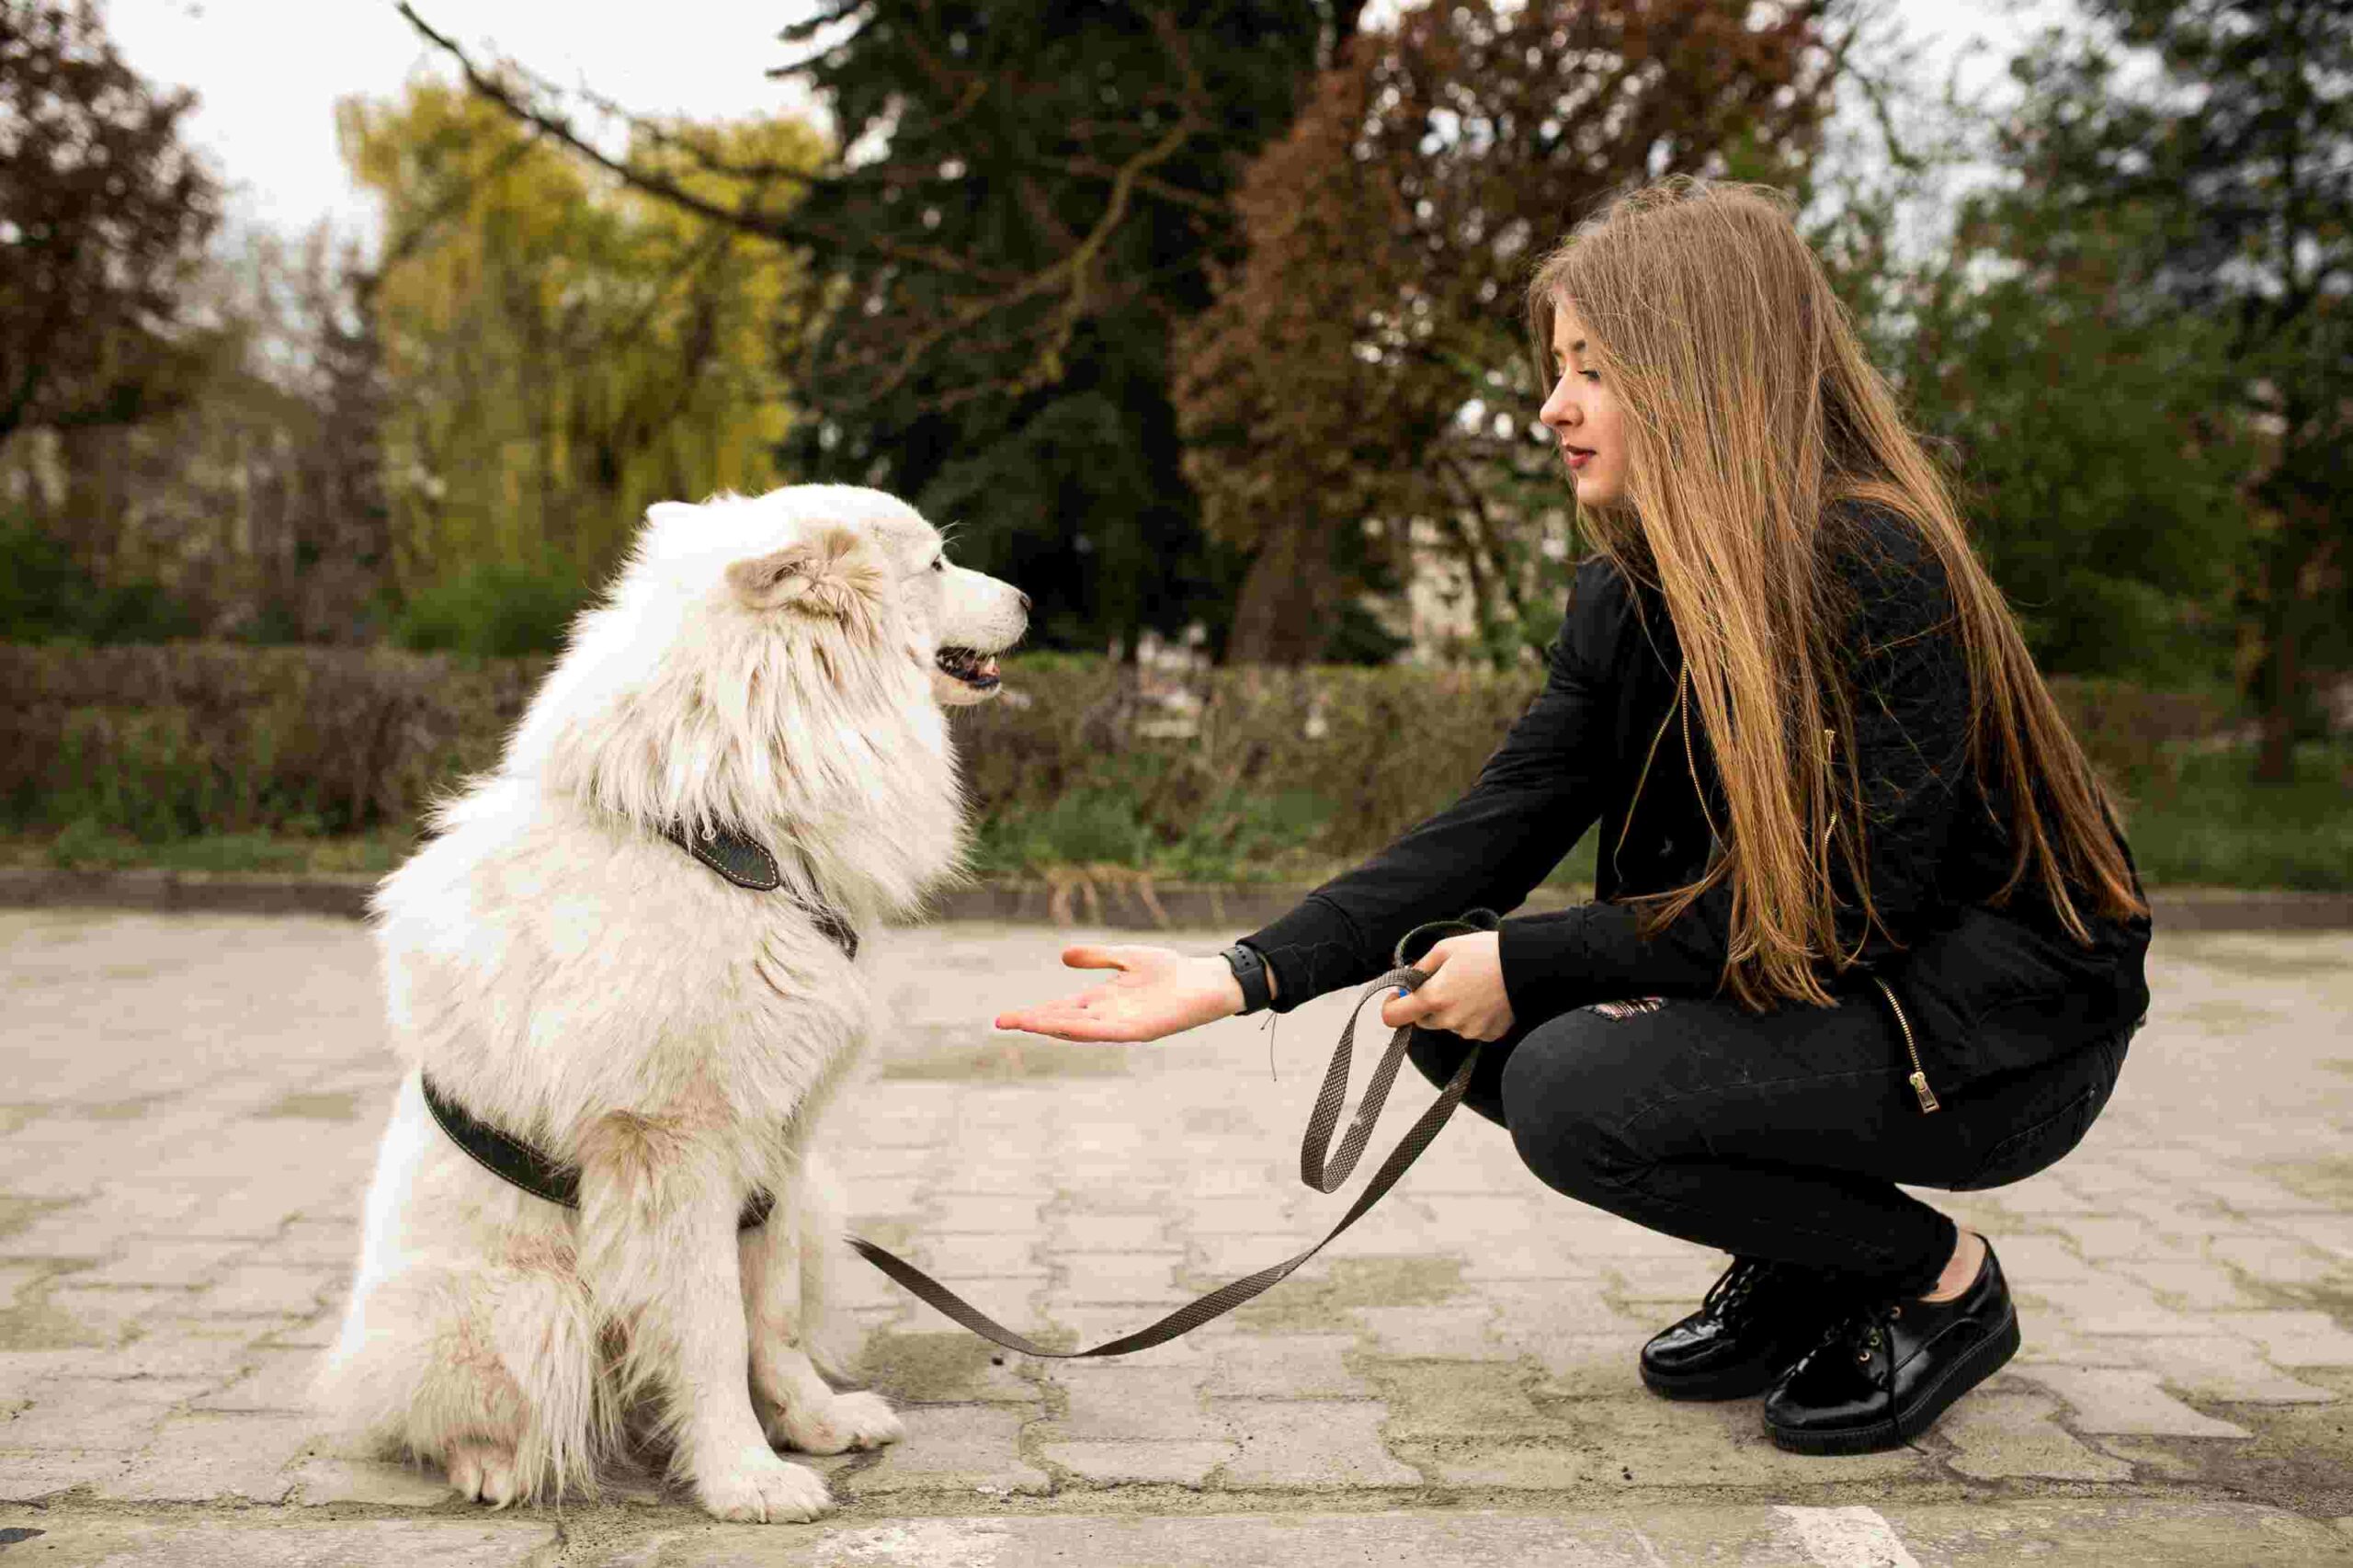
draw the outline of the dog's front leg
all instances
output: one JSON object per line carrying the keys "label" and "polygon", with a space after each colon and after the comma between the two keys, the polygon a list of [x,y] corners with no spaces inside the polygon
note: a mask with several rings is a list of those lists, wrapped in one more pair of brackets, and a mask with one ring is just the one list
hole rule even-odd
{"label": "dog's front leg", "polygon": [[868,1392],[835,1393],[821,1377],[814,1358],[823,1348],[813,1340],[822,1333],[825,1303],[811,1299],[816,1253],[835,1243],[835,1208],[811,1188],[829,1185],[822,1164],[813,1156],[804,1162],[795,1188],[782,1195],[764,1225],[744,1233],[742,1244],[745,1314],[751,1328],[751,1383],[770,1441],[817,1455],[873,1448],[899,1440],[904,1429],[881,1395]]}
{"label": "dog's front leg", "polygon": [[782,1460],[771,1449],[752,1405],[746,1372],[748,1347],[736,1239],[739,1199],[723,1160],[695,1136],[659,1120],[621,1114],[603,1118],[583,1142],[581,1165],[581,1273],[606,1315],[625,1333],[624,1396],[645,1390],[661,1399],[665,1426],[675,1440],[673,1472],[691,1483],[701,1505],[717,1518],[756,1522],[806,1521],[828,1507],[827,1487],[814,1471]]}

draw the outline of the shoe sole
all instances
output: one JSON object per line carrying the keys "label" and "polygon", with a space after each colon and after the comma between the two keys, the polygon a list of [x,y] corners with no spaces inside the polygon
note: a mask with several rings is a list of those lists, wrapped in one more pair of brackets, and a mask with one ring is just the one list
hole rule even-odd
{"label": "shoe sole", "polygon": [[1926,1432],[1949,1405],[2009,1361],[2023,1344],[2014,1309],[1995,1334],[1955,1361],[1941,1379],[1926,1392],[1907,1415],[1859,1427],[1826,1432],[1809,1432],[1779,1427],[1768,1421],[1767,1429],[1771,1440],[1784,1450],[1813,1455],[1852,1455],[1892,1449]]}
{"label": "shoe sole", "polygon": [[1641,1368],[1642,1381],[1650,1391],[1666,1400],[1683,1402],[1720,1402],[1755,1396],[1770,1391],[1798,1358],[1792,1355],[1787,1362],[1763,1368],[1747,1367],[1674,1378],[1655,1373],[1647,1365]]}

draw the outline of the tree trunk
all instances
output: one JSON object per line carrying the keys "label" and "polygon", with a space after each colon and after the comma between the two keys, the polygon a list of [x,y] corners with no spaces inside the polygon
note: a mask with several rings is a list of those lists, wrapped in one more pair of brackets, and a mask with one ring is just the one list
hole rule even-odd
{"label": "tree trunk", "polygon": [[1305,528],[1283,527],[1270,535],[1252,562],[1243,582],[1227,645],[1227,663],[1294,666],[1313,662],[1323,654],[1329,628],[1329,613],[1336,608],[1340,589],[1321,540]]}
{"label": "tree trunk", "polygon": [[2264,600],[2259,626],[2263,642],[2260,743],[2253,777],[2258,783],[2286,783],[2293,778],[2293,752],[2303,676],[2300,631],[2303,558],[2292,516],[2284,517],[2267,561]]}

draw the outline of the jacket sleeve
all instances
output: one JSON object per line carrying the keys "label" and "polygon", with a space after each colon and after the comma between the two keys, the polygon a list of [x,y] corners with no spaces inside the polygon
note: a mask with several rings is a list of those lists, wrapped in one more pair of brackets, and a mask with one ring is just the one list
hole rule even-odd
{"label": "jacket sleeve", "polygon": [[1359,866],[1315,889],[1296,908],[1244,939],[1264,956],[1276,979],[1275,1010],[1284,1012],[1323,993],[1369,981],[1388,969],[1396,940],[1419,925],[1483,907],[1501,913],[1514,908],[1546,877],[1598,813],[1608,684],[1607,665],[1595,655],[1624,609],[1622,579],[1600,562],[1581,568],[1561,631],[1547,653],[1547,681],[1460,801],[1414,827]]}
{"label": "jacket sleeve", "polygon": [[[1909,530],[1880,525],[1859,534],[1840,567],[1857,608],[1840,646],[1852,649],[1853,746],[1863,790],[1866,861],[1874,918],[1867,924],[1849,864],[1837,858],[1833,872],[1839,945],[1866,972],[1881,965],[1935,926],[1944,904],[1938,872],[1953,831],[1968,761],[1971,687],[1951,597],[1940,562]],[[1640,936],[1633,905],[1597,903],[1503,921],[1499,949],[1506,987],[1517,1019],[1546,1017],[1591,1002],[1646,995],[1712,996],[1720,987],[1729,949],[1731,886],[1721,881],[1650,940]],[[1826,954],[1815,968],[1827,986],[1839,968]]]}

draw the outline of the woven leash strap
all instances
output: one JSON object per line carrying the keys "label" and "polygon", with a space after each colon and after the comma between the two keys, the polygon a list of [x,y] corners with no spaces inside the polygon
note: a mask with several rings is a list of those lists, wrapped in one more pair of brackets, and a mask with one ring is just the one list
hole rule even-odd
{"label": "woven leash strap", "polygon": [[[1051,1349],[1004,1326],[922,1270],[871,1242],[852,1236],[848,1243],[866,1260],[948,1318],[1007,1349],[1043,1358],[1089,1358],[1123,1355],[1168,1342],[1254,1299],[1290,1275],[1353,1225],[1395,1185],[1449,1121],[1467,1089],[1481,1051],[1470,1051],[1435,1100],[1404,1133],[1336,1224],[1304,1251],[1204,1295],[1140,1330],[1086,1349]],[[1346,1098],[1357,1018],[1367,1001],[1392,988],[1418,989],[1430,976],[1420,969],[1401,963],[1362,989],[1352,1006],[1302,1140],[1301,1179],[1318,1192],[1330,1193],[1347,1178],[1361,1156],[1403,1062],[1414,1027],[1398,1028],[1370,1078],[1359,1109],[1335,1154],[1330,1145]],[[1398,944],[1399,957],[1415,935],[1435,928],[1453,934],[1493,928],[1491,914],[1485,919],[1440,922],[1416,928]]]}

